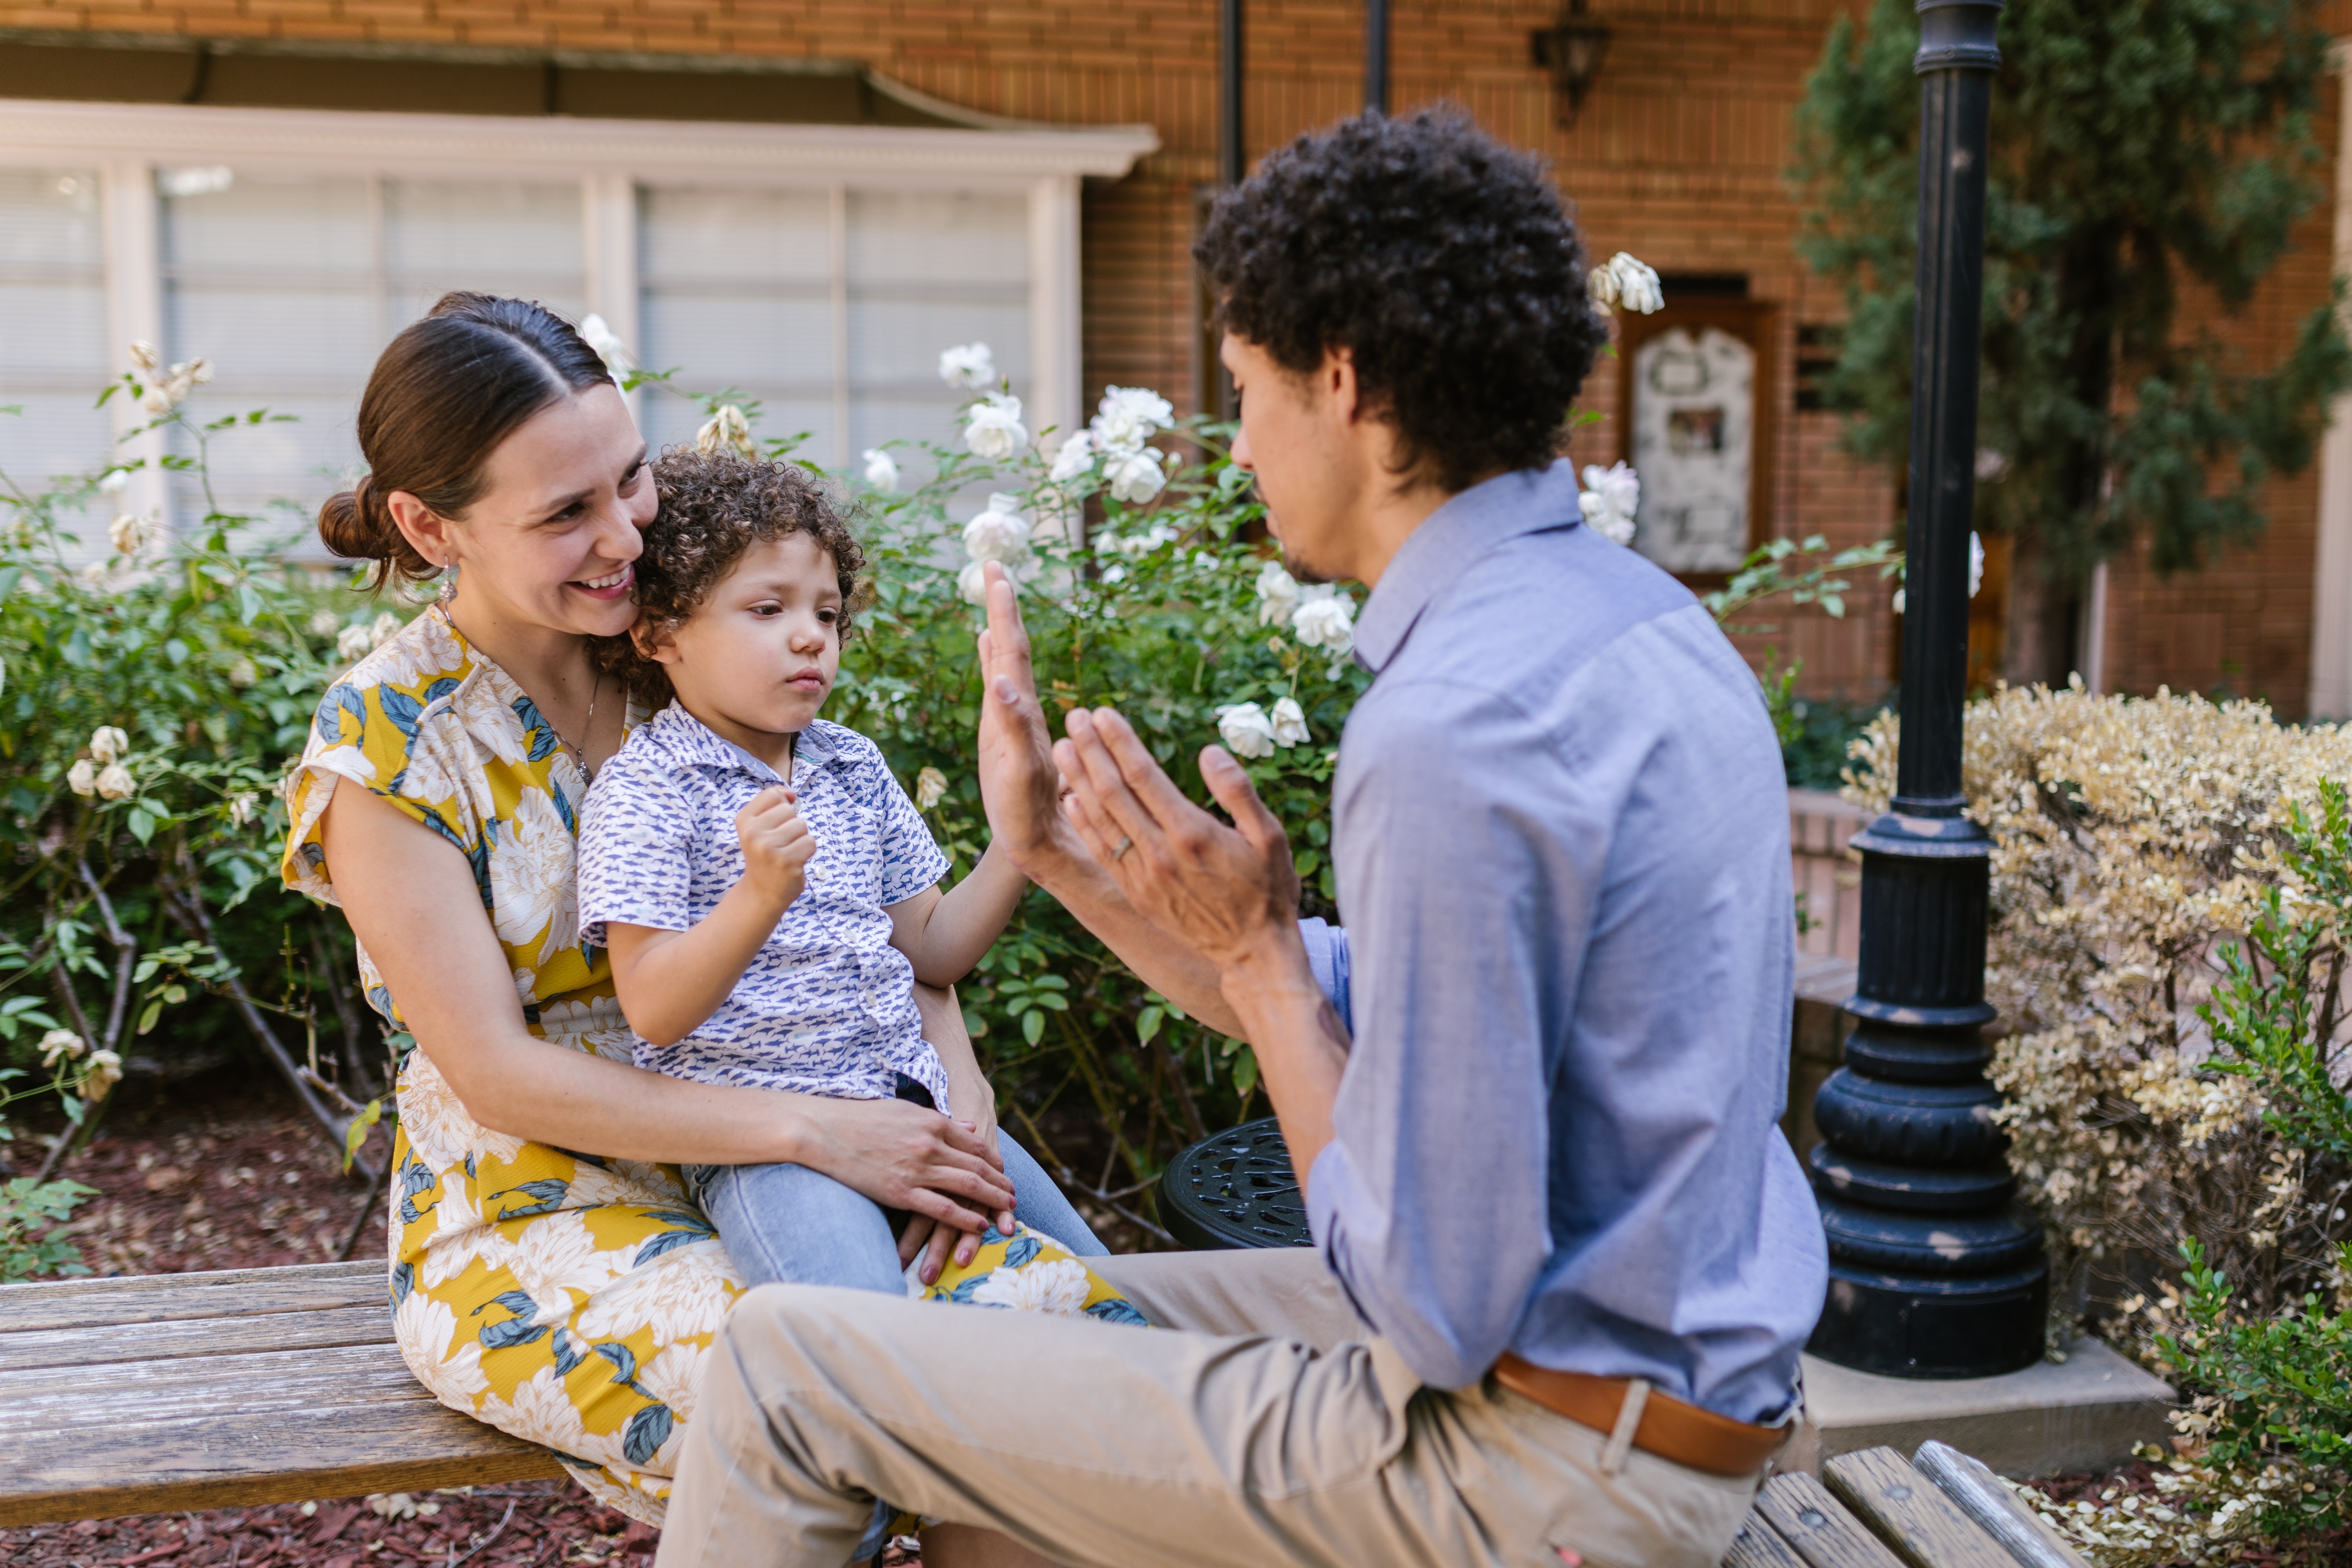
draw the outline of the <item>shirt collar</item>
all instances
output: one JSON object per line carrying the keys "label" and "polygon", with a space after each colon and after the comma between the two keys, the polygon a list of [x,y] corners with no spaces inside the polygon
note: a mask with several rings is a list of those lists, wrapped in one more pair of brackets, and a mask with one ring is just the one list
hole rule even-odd
{"label": "shirt collar", "polygon": [[1451,497],[1409,535],[1390,562],[1355,625],[1354,658],[1376,674],[1394,658],[1424,609],[1464,574],[1473,562],[1508,540],[1528,533],[1573,526],[1580,521],[1575,466],[1563,458],[1547,468],[1516,470],[1479,483]]}
{"label": "shirt collar", "polygon": [[[720,736],[674,700],[648,721],[648,730],[668,757],[683,765],[710,766],[783,782],[772,767],[744,749]],[[829,725],[814,721],[799,734],[794,752],[795,764],[822,765],[835,760],[837,748]]]}

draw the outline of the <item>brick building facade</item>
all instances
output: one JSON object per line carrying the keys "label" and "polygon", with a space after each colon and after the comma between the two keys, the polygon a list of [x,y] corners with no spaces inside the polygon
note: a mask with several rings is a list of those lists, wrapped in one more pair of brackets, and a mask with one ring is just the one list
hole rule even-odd
{"label": "brick building facade", "polygon": [[[1153,385],[1191,408],[1211,385],[1188,247],[1217,166],[1218,56],[1214,0],[6,0],[0,4],[0,100],[74,97],[400,109],[406,88],[235,86],[235,69],[133,86],[129,47],[120,74],[49,70],[80,43],[184,48],[209,39],[225,65],[256,44],[302,48],[309,80],[341,81],[322,60],[404,61],[407,82],[436,58],[510,71],[548,63],[544,102],[468,98],[413,107],[492,114],[650,112],[626,90],[560,103],[556,66],[569,58],[567,80],[663,63],[659,57],[857,68],[920,97],[851,96],[781,118],[923,123],[921,101],[970,116],[1071,127],[1149,126],[1158,143],[1122,176],[1088,178],[1077,201],[1083,400],[1108,383]],[[1883,536],[1896,505],[1891,479],[1841,452],[1837,416],[1803,405],[1800,384],[1843,310],[1837,293],[1796,259],[1799,205],[1785,182],[1794,107],[1841,0],[1597,0],[1592,14],[1613,30],[1604,62],[1572,128],[1558,124],[1552,79],[1531,60],[1530,35],[1559,18],[1559,0],[1392,0],[1392,106],[1453,99],[1498,135],[1551,158],[1596,255],[1630,250],[1664,274],[1670,301],[1745,300],[1761,334],[1768,531],[1855,543]],[[2352,614],[2352,552],[2340,595],[2315,586],[2324,560],[2321,468],[2273,487],[2264,539],[2194,576],[2158,580],[2137,556],[2114,562],[2100,594],[2092,678],[2116,689],[2189,689],[2262,696],[2295,715],[2334,678],[2314,666],[2315,616]],[[1360,107],[1363,6],[1345,0],[1246,0],[1245,114],[1249,158]],[[1810,615],[1748,641],[1803,658],[1805,688],[1863,699],[1882,691],[1894,668],[1886,594],[1873,582],[1857,590],[1843,622]],[[2337,261],[2336,205],[2306,223],[2296,249],[2240,319],[2214,323],[2253,359],[2276,353],[2299,318],[2325,300]],[[1604,463],[1626,455],[1618,366],[1603,365],[1584,402],[1604,416],[1575,436],[1578,457]],[[675,117],[759,118],[742,110],[688,93]],[[1981,629],[2012,663],[2024,656],[1990,603]],[[2320,630],[2323,658],[2346,666],[2342,707],[2352,711],[2352,654]],[[2352,531],[2352,471],[2340,506]],[[2003,589],[1998,557],[1987,593]]]}

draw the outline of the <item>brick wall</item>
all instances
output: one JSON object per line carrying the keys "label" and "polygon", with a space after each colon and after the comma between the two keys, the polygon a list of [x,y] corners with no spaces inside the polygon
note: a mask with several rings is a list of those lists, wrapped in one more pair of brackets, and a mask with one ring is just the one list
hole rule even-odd
{"label": "brick wall", "polygon": [[[1187,256],[1201,186],[1214,176],[1216,78],[1214,0],[0,0],[0,26],[855,58],[937,97],[991,112],[1057,122],[1150,122],[1164,146],[1120,184],[1088,190],[1084,203],[1086,371],[1090,393],[1108,383],[1152,384],[1189,409],[1202,379],[1197,304]],[[1792,410],[1798,329],[1838,321],[1841,300],[1793,257],[1798,210],[1783,183],[1794,107],[1838,0],[1599,0],[1594,12],[1615,30],[1600,79],[1573,130],[1556,126],[1549,79],[1529,63],[1528,34],[1558,16],[1558,0],[1392,0],[1392,101],[1397,108],[1453,98],[1497,134],[1551,157],[1596,253],[1629,249],[1668,274],[1745,274],[1751,297],[1778,306],[1774,530],[1849,544],[1880,537],[1894,513],[1891,479],[1841,453],[1835,416]],[[2198,576],[2164,583],[2129,558],[2113,572],[2108,675],[2118,689],[2230,686],[2301,710],[2310,637],[2316,475],[2272,486],[2270,533]],[[1248,116],[1251,157],[1360,106],[1361,0],[1248,0]],[[1809,614],[1744,640],[1748,653],[1801,657],[1808,692],[1874,697],[1892,669],[1885,594],[1874,583],[1860,588],[1843,622]],[[2239,321],[2215,323],[2252,359],[2274,354],[2296,319],[2326,297],[2330,212],[2323,210],[2299,234],[2300,251]],[[1605,417],[1576,437],[1580,460],[1619,457],[1613,366],[1604,366],[1586,401]],[[2321,134],[2334,147],[2333,110]]]}

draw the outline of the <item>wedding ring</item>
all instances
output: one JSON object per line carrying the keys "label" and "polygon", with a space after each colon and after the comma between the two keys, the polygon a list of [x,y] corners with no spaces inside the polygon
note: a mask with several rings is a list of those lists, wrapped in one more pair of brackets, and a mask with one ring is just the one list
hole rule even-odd
{"label": "wedding ring", "polygon": [[1111,858],[1114,862],[1120,860],[1133,847],[1133,842],[1130,837],[1122,836],[1120,842],[1113,850]]}

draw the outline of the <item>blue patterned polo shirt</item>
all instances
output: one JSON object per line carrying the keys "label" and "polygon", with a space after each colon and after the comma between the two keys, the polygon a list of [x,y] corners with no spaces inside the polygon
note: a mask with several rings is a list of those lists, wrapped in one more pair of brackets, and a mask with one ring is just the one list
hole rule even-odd
{"label": "blue patterned polo shirt", "polygon": [[[817,846],[803,889],[721,1007],[687,1038],[663,1048],[637,1037],[634,1058],[641,1068],[690,1079],[845,1098],[890,1098],[901,1072],[925,1086],[941,1109],[950,1106],[944,1070],[933,1047],[921,1037],[909,960],[893,946],[887,909],[938,883],[949,864],[872,741],[839,724],[817,721],[798,735],[792,784]],[[606,921],[681,931],[708,917],[746,870],[733,820],[759,791],[783,782],[773,771],[673,703],[640,727],[599,773],[585,799],[579,838],[578,898],[583,941],[604,946]]]}

